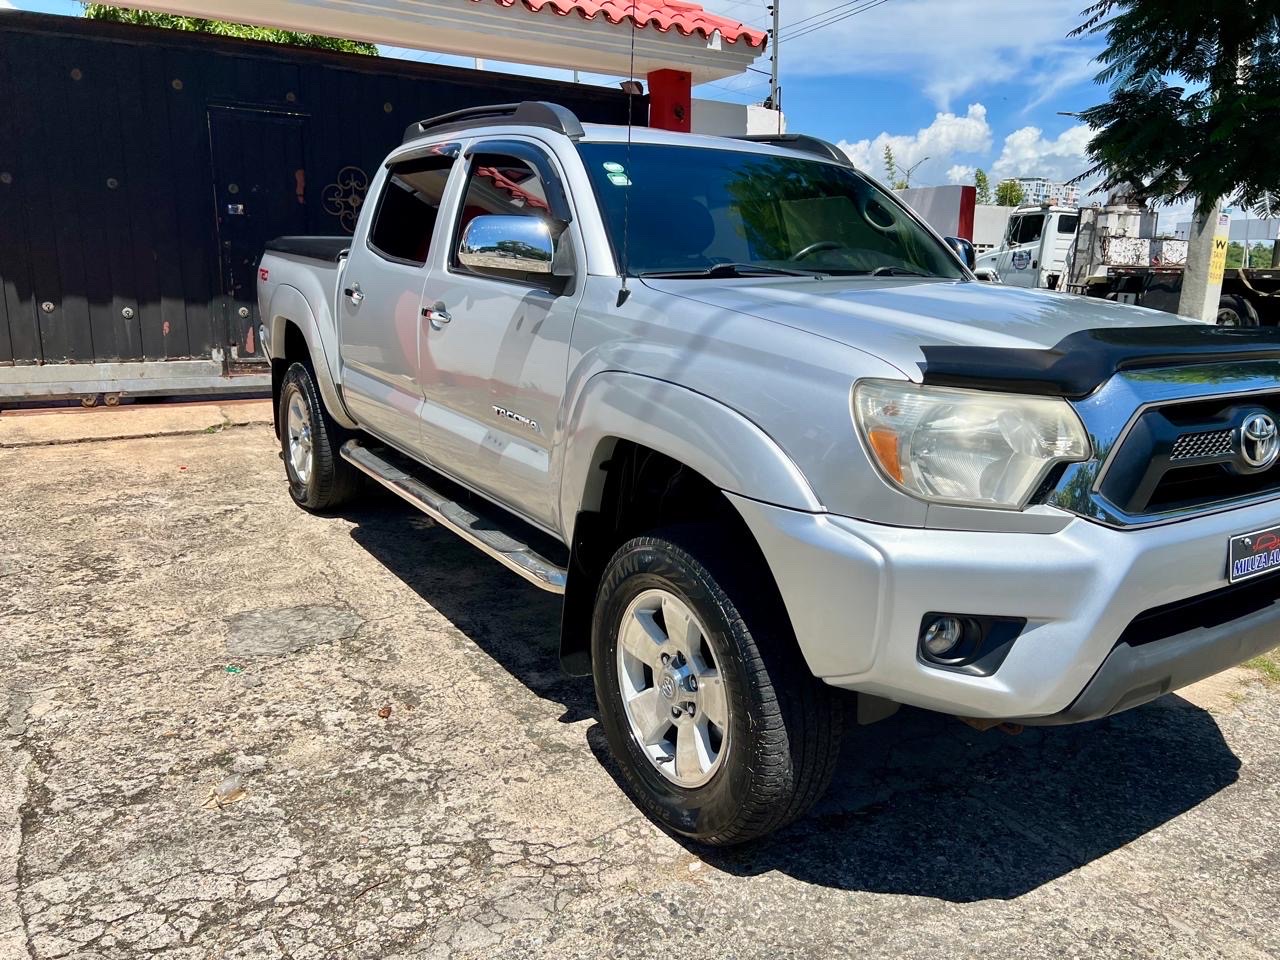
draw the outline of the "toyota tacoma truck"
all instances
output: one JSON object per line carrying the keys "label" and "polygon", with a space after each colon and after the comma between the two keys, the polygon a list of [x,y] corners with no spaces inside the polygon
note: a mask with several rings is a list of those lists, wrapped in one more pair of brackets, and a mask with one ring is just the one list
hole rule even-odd
{"label": "toyota tacoma truck", "polygon": [[583,124],[557,104],[527,103],[467,110],[414,124],[378,171],[352,237],[274,240],[260,265],[261,340],[271,358],[280,444],[291,496],[305,510],[332,511],[378,482],[534,585],[563,596],[561,663],[571,674],[593,676],[601,724],[633,800],[668,830],[720,845],[758,837],[798,817],[823,793],[836,765],[843,717],[869,723],[903,703],[976,721],[1050,725],[1105,718],[1245,660],[1280,641],[1280,338],[1274,330],[1213,327],[1122,304],[975,282],[962,244],[950,244],[829,144],[800,135],[731,139]]}

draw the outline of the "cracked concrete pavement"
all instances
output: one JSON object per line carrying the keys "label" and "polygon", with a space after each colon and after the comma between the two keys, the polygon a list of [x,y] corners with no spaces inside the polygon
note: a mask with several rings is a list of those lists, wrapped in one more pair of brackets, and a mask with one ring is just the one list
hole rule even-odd
{"label": "cracked concrete pavement", "polygon": [[[1203,696],[1171,697],[1106,722],[1006,736],[914,710],[849,734],[833,790],[807,820],[747,849],[707,852],[676,842],[640,816],[618,786],[596,722],[590,683],[562,677],[555,658],[559,605],[398,503],[379,497],[341,516],[310,517],[290,504],[269,427],[246,426],[217,433],[0,450],[0,792],[0,958],[486,958],[709,957],[1254,958],[1280,955],[1280,692],[1242,671]],[[244,795],[221,806],[209,793],[235,773]]]}

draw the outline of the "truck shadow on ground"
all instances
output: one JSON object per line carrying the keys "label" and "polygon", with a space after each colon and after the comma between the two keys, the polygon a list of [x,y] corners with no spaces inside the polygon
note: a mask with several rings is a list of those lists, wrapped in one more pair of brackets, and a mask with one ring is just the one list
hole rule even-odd
{"label": "truck shadow on ground", "polygon": [[[951,717],[907,708],[880,724],[847,730],[835,780],[823,801],[802,821],[752,845],[718,850],[687,843],[687,849],[717,870],[749,877],[776,871],[807,883],[847,890],[931,897],[956,902],[1015,898],[1122,847],[1192,809],[1236,781],[1240,765],[1211,715],[1176,696],[1169,697],[1113,718],[1079,726],[1027,730],[1019,736],[975,732]],[[434,528],[412,511],[393,503],[350,515],[353,539],[536,695],[561,706],[565,723],[596,716],[591,682],[562,676],[558,664],[559,599],[530,587],[447,532]],[[622,789],[623,785],[598,723],[588,731],[588,746]]]}

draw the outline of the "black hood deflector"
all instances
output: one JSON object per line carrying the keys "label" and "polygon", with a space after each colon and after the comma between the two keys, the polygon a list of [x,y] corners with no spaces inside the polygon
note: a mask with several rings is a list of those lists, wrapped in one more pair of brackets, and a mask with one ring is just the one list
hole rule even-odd
{"label": "black hood deflector", "polygon": [[1188,323],[1162,326],[1096,328],[1072,333],[1048,349],[1037,349],[942,345],[921,347],[926,362],[922,364],[923,382],[928,385],[976,388],[1078,399],[1089,395],[1115,373],[1124,370],[1211,363],[1238,360],[1280,360],[1280,328],[1232,328]]}

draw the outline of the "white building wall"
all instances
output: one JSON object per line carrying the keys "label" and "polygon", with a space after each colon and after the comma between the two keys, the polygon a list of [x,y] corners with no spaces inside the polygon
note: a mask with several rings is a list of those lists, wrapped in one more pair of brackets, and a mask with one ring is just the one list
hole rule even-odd
{"label": "white building wall", "polygon": [[975,209],[974,224],[974,244],[979,253],[986,252],[998,246],[1002,241],[1011,214],[1015,208],[1011,206],[977,205]]}
{"label": "white building wall", "polygon": [[693,133],[714,136],[735,136],[786,132],[785,116],[774,110],[756,105],[748,105],[695,98],[692,102],[692,112],[691,129]]}

